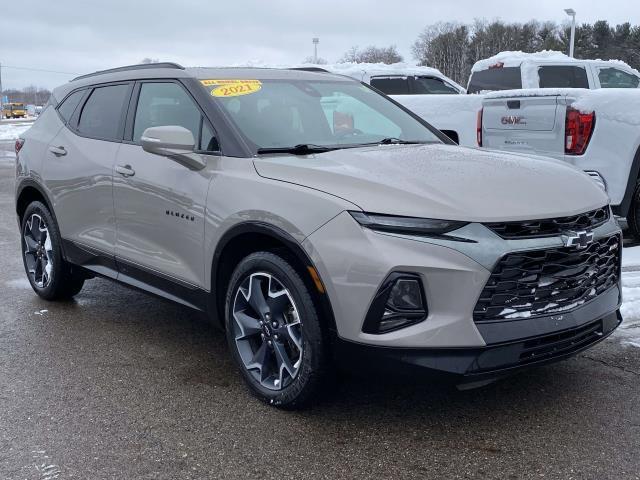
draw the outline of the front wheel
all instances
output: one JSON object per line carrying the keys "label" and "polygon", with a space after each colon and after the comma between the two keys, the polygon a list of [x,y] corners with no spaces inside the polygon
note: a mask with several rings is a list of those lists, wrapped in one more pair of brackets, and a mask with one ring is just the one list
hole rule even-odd
{"label": "front wheel", "polygon": [[85,277],[81,272],[74,271],[71,265],[63,259],[61,245],[61,239],[56,223],[48,209],[43,203],[35,201],[28,205],[22,219],[22,252],[24,267],[30,283],[34,291],[41,297],[47,300],[53,300],[68,299],[79,293],[84,283]]}
{"label": "front wheel", "polygon": [[328,372],[325,336],[312,298],[305,284],[293,266],[282,257],[268,252],[257,252],[248,256],[239,263],[232,276],[226,297],[226,333],[229,347],[245,381],[254,395],[267,403],[283,408],[291,409],[306,406],[319,392]]}

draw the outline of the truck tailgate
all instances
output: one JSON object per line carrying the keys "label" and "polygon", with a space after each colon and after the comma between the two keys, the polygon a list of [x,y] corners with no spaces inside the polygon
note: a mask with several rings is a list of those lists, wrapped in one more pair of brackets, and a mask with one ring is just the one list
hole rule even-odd
{"label": "truck tailgate", "polygon": [[[507,150],[563,153],[564,145],[563,140],[564,130],[563,113],[565,108],[564,104],[559,104],[559,95],[540,95],[538,96],[518,96],[494,98],[488,98],[483,101],[482,127],[483,147]],[[563,114],[561,119],[559,113]]]}

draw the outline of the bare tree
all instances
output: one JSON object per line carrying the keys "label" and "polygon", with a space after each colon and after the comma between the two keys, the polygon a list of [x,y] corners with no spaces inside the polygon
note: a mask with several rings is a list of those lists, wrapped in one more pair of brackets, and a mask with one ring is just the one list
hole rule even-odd
{"label": "bare tree", "polygon": [[392,46],[384,47],[368,46],[361,50],[356,46],[351,47],[338,62],[342,63],[350,62],[355,63],[382,63],[389,64],[401,62],[403,61],[403,57],[398,53],[396,45],[390,45]]}

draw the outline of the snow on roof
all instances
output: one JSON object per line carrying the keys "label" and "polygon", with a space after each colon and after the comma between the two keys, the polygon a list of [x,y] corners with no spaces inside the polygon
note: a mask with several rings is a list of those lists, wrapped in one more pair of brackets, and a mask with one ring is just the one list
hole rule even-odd
{"label": "snow on roof", "polygon": [[492,66],[501,63],[505,67],[517,67],[528,62],[535,63],[554,62],[567,63],[578,62],[585,63],[583,62],[593,63],[597,62],[602,63],[613,63],[633,71],[640,76],[640,72],[631,68],[628,64],[620,60],[610,60],[606,61],[598,59],[593,60],[579,59],[573,58],[559,51],[546,50],[538,52],[532,53],[527,53],[520,51],[505,51],[483,60],[476,62],[472,68],[472,72],[487,70]]}

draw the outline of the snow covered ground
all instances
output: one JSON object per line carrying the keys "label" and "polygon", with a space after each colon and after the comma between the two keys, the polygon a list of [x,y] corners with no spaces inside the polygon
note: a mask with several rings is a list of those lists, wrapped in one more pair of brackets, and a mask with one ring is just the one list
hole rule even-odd
{"label": "snow covered ground", "polygon": [[614,334],[614,338],[620,340],[622,344],[634,347],[640,348],[640,246],[623,249],[622,262],[622,279],[623,301],[621,312],[624,320],[622,324]]}
{"label": "snow covered ground", "polygon": [[4,123],[0,124],[0,141],[10,141],[16,139],[29,128],[33,125],[33,122],[21,122],[19,123]]}

